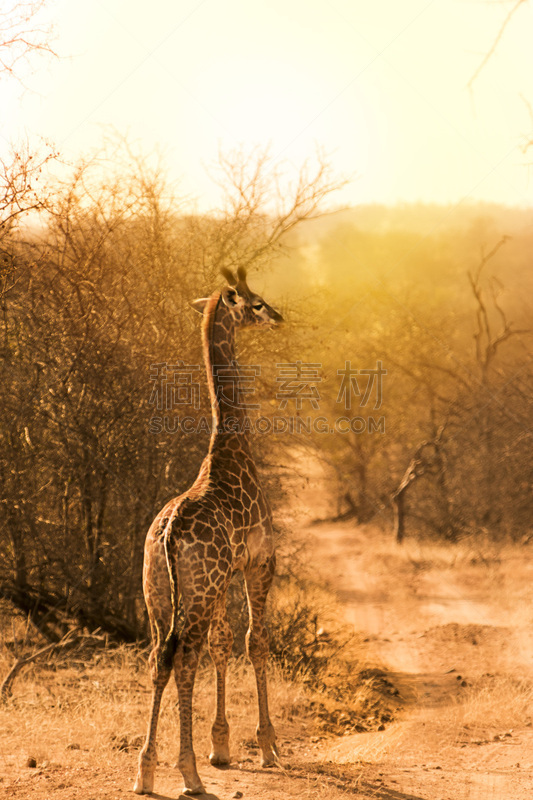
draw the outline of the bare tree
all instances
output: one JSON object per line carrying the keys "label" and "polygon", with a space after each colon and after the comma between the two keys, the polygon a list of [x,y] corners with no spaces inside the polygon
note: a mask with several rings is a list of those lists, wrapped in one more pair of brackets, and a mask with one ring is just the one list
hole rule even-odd
{"label": "bare tree", "polygon": [[[486,268],[510,238],[503,236],[488,252],[483,251],[475,269],[467,273],[474,303],[473,339],[475,343],[473,357],[466,362],[464,355],[457,359],[457,368],[447,367],[442,370],[449,379],[446,391],[437,396],[431,424],[436,432],[418,445],[398,486],[391,495],[395,512],[395,536],[400,543],[406,532],[407,493],[423,475],[430,478],[418,492],[410,514],[419,517],[446,538],[453,540],[462,533],[483,531],[502,536],[504,530],[518,531],[521,525],[523,501],[517,502],[518,476],[529,469],[524,457],[523,443],[529,427],[527,412],[521,411],[524,406],[523,391],[517,378],[524,369],[501,355],[505,347],[511,353],[511,340],[531,332],[517,327],[510,321],[501,301],[502,284],[494,275],[486,277]],[[411,366],[409,374],[417,380],[417,370]],[[435,369],[439,364],[428,364],[425,369]]]}
{"label": "bare tree", "polygon": [[232,269],[238,265],[259,268],[281,250],[290,231],[304,220],[311,219],[323,213],[324,200],[343,186],[345,182],[333,174],[329,163],[324,154],[318,152],[314,160],[305,162],[291,181],[288,165],[274,162],[267,150],[257,150],[247,153],[241,149],[230,153],[221,153],[219,157],[219,184],[225,188],[226,198],[223,218],[216,230],[216,238],[211,254],[212,271],[216,273],[223,267]]}
{"label": "bare tree", "polygon": [[[13,147],[10,156],[0,159],[0,298],[4,298],[6,293],[13,287],[16,280],[17,266],[12,244],[12,235],[17,225],[25,215],[42,210],[46,201],[42,178],[43,169],[50,160],[58,156],[49,145],[44,155],[31,151],[28,143],[20,143]],[[52,25],[40,19],[48,0],[14,0],[2,4],[0,11],[0,80],[8,78],[22,79],[22,67],[30,63],[35,55],[57,56],[50,44],[52,33]]]}
{"label": "bare tree", "polygon": [[408,489],[415,481],[425,476],[438,476],[442,481],[444,465],[441,450],[442,437],[446,426],[442,425],[433,439],[421,442],[415,451],[407,469],[404,474],[400,483],[391,496],[394,507],[394,529],[396,541],[401,544],[405,538],[406,530],[405,522],[406,510],[405,502]]}
{"label": "bare tree", "polygon": [[3,2],[0,11],[0,80],[8,75],[19,79],[19,71],[23,64],[28,64],[35,55],[53,56],[57,55],[51,46],[52,30],[51,24],[41,20],[42,13],[47,4],[47,0],[12,0],[12,2]]}
{"label": "bare tree", "polygon": [[[296,220],[316,212],[318,196],[324,197],[324,185],[301,180],[288,207],[293,213],[277,222],[258,201],[236,209],[230,202],[221,214],[201,217],[179,214],[160,167],[132,157],[131,149],[118,154],[114,147],[82,163],[46,201],[40,228],[15,241],[20,276],[4,299],[5,358],[0,366],[4,406],[0,431],[0,473],[5,491],[0,506],[0,595],[30,619],[46,640],[57,642],[73,627],[91,632],[98,628],[112,637],[128,641],[144,636],[146,622],[140,596],[142,553],[145,531],[156,507],[181,490],[203,457],[203,439],[163,426],[157,434],[150,429],[154,411],[152,373],[158,369],[171,371],[178,363],[201,364],[196,315],[189,308],[189,300],[204,293],[206,281],[227,258],[262,267]],[[190,410],[195,417],[210,416],[205,407]],[[248,185],[243,193],[248,197],[261,195]],[[120,169],[126,159],[130,164],[129,174]],[[265,350],[265,360],[276,357]]]}

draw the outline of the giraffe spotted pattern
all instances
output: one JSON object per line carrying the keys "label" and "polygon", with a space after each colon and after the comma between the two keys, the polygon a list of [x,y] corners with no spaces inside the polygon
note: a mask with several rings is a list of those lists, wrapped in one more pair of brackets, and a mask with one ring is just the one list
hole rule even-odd
{"label": "giraffe spotted pattern", "polygon": [[150,719],[146,741],[141,752],[134,791],[140,794],[152,792],[157,761],[156,734],[162,695],[173,670],[178,691],[180,720],[180,750],[178,764],[184,780],[184,795],[202,793],[204,789],[196,768],[192,731],[192,696],[199,655],[206,637],[216,673],[216,710],[211,732],[211,763],[217,766],[230,763],[229,728],[225,711],[225,676],[233,638],[226,614],[226,591],[234,570],[242,570],[244,574],[250,622],[246,637],[247,653],[255,669],[259,712],[257,736],[264,767],[278,763],[275,733],[269,716],[266,677],[268,635],[264,620],[265,604],[275,570],[274,541],[270,509],[261,487],[246,433],[229,430],[228,419],[244,421],[246,412],[227,403],[213,366],[235,366],[235,330],[250,325],[270,327],[282,321],[281,316],[247,286],[245,270],[239,269],[237,279],[227,270],[228,287],[206,299],[195,301],[193,306],[203,313],[202,339],[213,418],[213,430],[208,452],[196,479],[188,491],[168,503],[156,517],[147,534],[143,573],[143,588],[151,627],[153,646],[149,659],[153,689]]}

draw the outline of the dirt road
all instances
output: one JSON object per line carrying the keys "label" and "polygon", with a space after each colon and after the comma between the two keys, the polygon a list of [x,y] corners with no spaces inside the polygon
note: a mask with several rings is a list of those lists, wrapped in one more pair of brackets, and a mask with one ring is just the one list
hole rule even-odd
{"label": "dirt road", "polygon": [[[479,550],[465,545],[454,548],[422,547],[409,543],[399,549],[388,536],[373,527],[331,526],[310,529],[310,542],[319,571],[341,601],[346,618],[371,641],[372,647],[399,690],[404,703],[398,721],[382,733],[352,735],[324,750],[323,757],[339,763],[361,760],[361,797],[400,798],[423,798],[429,800],[459,800],[475,798],[482,800],[524,800],[533,796],[533,715],[531,551],[529,547]],[[379,782],[381,787],[374,795],[362,787]]]}

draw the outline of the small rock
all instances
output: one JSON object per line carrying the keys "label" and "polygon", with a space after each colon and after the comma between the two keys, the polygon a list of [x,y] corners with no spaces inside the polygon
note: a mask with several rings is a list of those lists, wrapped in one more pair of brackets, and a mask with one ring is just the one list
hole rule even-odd
{"label": "small rock", "polygon": [[231,796],[236,800],[238,800],[243,797],[243,793],[241,791],[237,791]]}
{"label": "small rock", "polygon": [[28,757],[26,764],[27,767],[30,768],[36,768],[37,766],[37,762],[35,758],[33,757]]}
{"label": "small rock", "polygon": [[80,750],[81,748],[81,746],[77,743],[69,743],[66,747],[67,750]]}

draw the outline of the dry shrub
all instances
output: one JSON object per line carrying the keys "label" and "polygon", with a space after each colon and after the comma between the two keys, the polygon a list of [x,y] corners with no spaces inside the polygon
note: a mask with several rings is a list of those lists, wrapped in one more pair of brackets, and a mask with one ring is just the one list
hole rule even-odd
{"label": "dry shrub", "polygon": [[375,661],[361,636],[348,626],[339,624],[338,620],[342,617],[338,605],[329,593],[309,582],[296,581],[289,575],[282,575],[271,595],[269,619],[271,656],[290,681],[303,684],[308,698],[309,708],[319,730],[343,736],[348,733],[382,729],[394,718],[398,703],[398,692],[381,669],[375,666]]}

